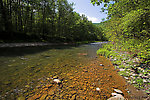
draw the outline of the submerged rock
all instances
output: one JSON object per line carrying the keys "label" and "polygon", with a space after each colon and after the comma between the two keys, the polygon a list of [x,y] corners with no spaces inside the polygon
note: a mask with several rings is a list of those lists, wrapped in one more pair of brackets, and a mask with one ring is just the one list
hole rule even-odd
{"label": "submerged rock", "polygon": [[106,100],[125,100],[125,99],[121,94],[117,94],[116,92],[116,96],[112,97],[111,97],[108,99]]}
{"label": "submerged rock", "polygon": [[123,93],[122,91],[118,89],[114,89],[115,92],[120,94],[124,94]]}
{"label": "submerged rock", "polygon": [[100,91],[100,88],[97,87],[96,90],[99,91]]}
{"label": "submerged rock", "polygon": [[102,64],[100,64],[100,66],[105,66]]}
{"label": "submerged rock", "polygon": [[57,79],[52,80],[58,84],[62,82],[58,79]]}
{"label": "submerged rock", "polygon": [[116,96],[118,94],[116,93],[112,93],[111,92],[112,96]]}

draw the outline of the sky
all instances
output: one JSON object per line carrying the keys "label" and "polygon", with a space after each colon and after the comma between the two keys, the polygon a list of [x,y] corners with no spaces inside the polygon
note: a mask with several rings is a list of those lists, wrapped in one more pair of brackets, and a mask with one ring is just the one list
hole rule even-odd
{"label": "sky", "polygon": [[92,21],[94,23],[98,23],[102,21],[102,18],[106,18],[108,16],[104,13],[100,12],[101,11],[101,7],[103,6],[95,6],[97,5],[93,6],[90,2],[90,0],[68,0],[69,4],[70,3],[74,2],[76,4],[73,6],[74,10],[75,11],[81,15],[83,14],[87,16],[88,20]]}

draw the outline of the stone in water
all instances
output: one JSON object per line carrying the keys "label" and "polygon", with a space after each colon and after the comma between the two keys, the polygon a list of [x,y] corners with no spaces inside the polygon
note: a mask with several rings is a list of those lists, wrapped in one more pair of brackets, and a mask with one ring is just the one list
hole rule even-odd
{"label": "stone in water", "polygon": [[105,66],[102,64],[100,64],[100,66]]}
{"label": "stone in water", "polygon": [[122,95],[118,94],[116,96],[112,97],[111,97],[107,100],[125,100],[125,99]]}
{"label": "stone in water", "polygon": [[114,91],[120,94],[124,94],[123,93],[122,91],[118,89],[114,89]]}
{"label": "stone in water", "polygon": [[118,94],[116,93],[112,93],[111,92],[112,96],[116,96]]}
{"label": "stone in water", "polygon": [[96,90],[99,91],[100,91],[100,88],[97,87]]}
{"label": "stone in water", "polygon": [[52,80],[58,84],[58,83],[62,83],[61,82],[59,79],[57,79]]}

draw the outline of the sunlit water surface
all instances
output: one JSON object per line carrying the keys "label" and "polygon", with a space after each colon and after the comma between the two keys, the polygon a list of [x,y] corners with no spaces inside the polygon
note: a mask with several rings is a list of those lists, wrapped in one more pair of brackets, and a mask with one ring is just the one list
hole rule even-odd
{"label": "sunlit water surface", "polygon": [[45,77],[54,76],[61,73],[66,73],[70,71],[70,70],[74,70],[76,68],[73,66],[78,66],[86,63],[97,56],[95,51],[102,47],[100,46],[104,43],[100,42],[98,43],[93,43],[85,45],[73,45],[49,46],[33,47],[29,47],[9,48],[0,48],[0,98],[10,97],[12,95],[20,95],[27,91],[32,90],[37,84],[40,80],[44,79]]}

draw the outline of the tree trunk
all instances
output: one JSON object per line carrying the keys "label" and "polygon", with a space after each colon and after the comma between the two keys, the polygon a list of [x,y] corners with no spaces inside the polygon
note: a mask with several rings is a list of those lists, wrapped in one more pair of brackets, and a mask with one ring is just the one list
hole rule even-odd
{"label": "tree trunk", "polygon": [[0,8],[2,16],[1,14],[2,18],[2,20],[4,24],[3,29],[2,31],[6,31],[6,24],[5,19],[6,21],[6,15],[4,5],[2,0],[0,0]]}

